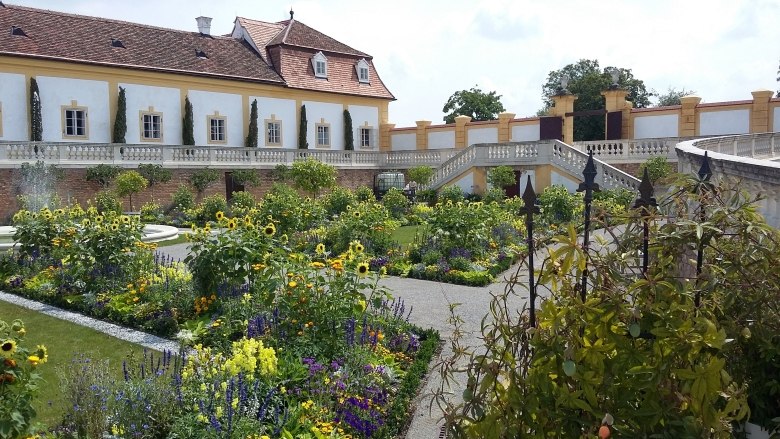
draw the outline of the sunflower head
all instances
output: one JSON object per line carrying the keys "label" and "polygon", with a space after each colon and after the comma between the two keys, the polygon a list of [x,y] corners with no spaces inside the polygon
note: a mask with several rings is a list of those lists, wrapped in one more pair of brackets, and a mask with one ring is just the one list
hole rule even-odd
{"label": "sunflower head", "polygon": [[356,218],[360,218],[361,214],[360,211],[356,210],[353,212],[353,216]]}
{"label": "sunflower head", "polygon": [[270,224],[266,225],[263,231],[264,234],[269,237],[274,235],[276,231],[275,225],[272,223],[268,223]]}
{"label": "sunflower head", "polygon": [[228,221],[227,226],[229,230],[233,230],[236,229],[237,225],[237,221],[235,219],[231,219],[229,220]]}
{"label": "sunflower head", "polygon": [[369,271],[369,264],[365,262],[363,262],[357,265],[357,272],[359,276],[363,277],[367,275]]}
{"label": "sunflower head", "polygon": [[325,247],[324,243],[318,243],[315,250],[317,254],[319,254],[321,255],[325,253]]}
{"label": "sunflower head", "polygon": [[217,211],[216,213],[216,217],[217,221],[221,221],[225,217],[224,212],[220,211]]}
{"label": "sunflower head", "polygon": [[16,342],[11,339],[0,342],[0,356],[3,356],[5,358],[9,358],[15,353],[16,349]]}
{"label": "sunflower head", "polygon": [[130,217],[125,215],[122,215],[121,218],[121,222],[124,224],[129,224],[130,222]]}
{"label": "sunflower head", "polygon": [[115,223],[112,223],[111,226],[111,231],[117,231],[119,229],[119,225]]}

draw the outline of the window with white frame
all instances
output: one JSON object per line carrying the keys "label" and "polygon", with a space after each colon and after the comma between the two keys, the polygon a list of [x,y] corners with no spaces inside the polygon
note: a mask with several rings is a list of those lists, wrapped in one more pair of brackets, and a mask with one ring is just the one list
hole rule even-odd
{"label": "window with white frame", "polygon": [[63,138],[75,138],[84,139],[88,138],[88,118],[87,108],[78,106],[74,100],[70,106],[62,106],[63,134]]}
{"label": "window with white frame", "polygon": [[328,69],[327,66],[327,59],[324,54],[320,51],[312,57],[312,66],[316,77],[321,78],[327,78]]}
{"label": "window with white frame", "polygon": [[331,146],[330,137],[330,124],[322,123],[318,123],[316,126],[316,137],[317,141],[316,146],[319,148],[327,148]]}
{"label": "window with white frame", "polygon": [[371,148],[373,145],[372,137],[373,139],[373,129],[370,127],[359,127],[359,144],[361,148]]}
{"label": "window with white frame", "polygon": [[369,74],[369,64],[365,59],[361,59],[356,65],[356,71],[358,79],[360,83],[370,83]]}
{"label": "window with white frame", "polygon": [[207,117],[208,126],[209,134],[208,143],[222,144],[226,143],[226,117],[220,116],[217,111],[215,114]]}
{"label": "window with white frame", "polygon": [[282,146],[282,125],[280,120],[276,120],[274,114],[270,119],[265,120],[266,132],[266,146]]}
{"label": "window with white frame", "polygon": [[148,111],[144,111],[140,113],[141,133],[141,141],[147,141],[160,142],[163,138],[163,129],[162,131],[163,124],[162,113],[158,112],[155,112],[153,107],[150,107]]}

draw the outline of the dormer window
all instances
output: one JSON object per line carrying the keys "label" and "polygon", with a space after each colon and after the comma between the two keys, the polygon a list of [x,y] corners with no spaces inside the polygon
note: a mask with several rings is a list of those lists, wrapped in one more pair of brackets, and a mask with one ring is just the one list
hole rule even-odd
{"label": "dormer window", "polygon": [[11,35],[16,36],[23,36],[27,37],[28,36],[25,32],[21,27],[13,26],[11,26]]}
{"label": "dormer window", "polygon": [[369,76],[369,64],[365,59],[361,59],[356,65],[356,71],[358,79],[360,83],[370,83]]}
{"label": "dormer window", "polygon": [[320,78],[327,78],[327,59],[324,54],[320,51],[312,57],[312,65],[315,75],[315,77]]}

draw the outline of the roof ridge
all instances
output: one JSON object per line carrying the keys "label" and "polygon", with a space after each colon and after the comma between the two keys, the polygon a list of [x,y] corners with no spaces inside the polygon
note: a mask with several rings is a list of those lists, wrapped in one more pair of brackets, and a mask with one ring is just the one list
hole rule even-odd
{"label": "roof ridge", "polygon": [[[169,28],[122,20],[78,14],[64,12],[47,9],[35,8],[4,3],[4,7],[12,9],[17,9],[31,11],[53,15],[66,16],[81,19],[92,20],[96,21],[117,23],[131,25],[150,29],[154,29],[182,33],[191,34],[198,33],[198,32]],[[218,35],[209,35],[210,37],[217,38],[226,38],[226,37]],[[234,38],[228,36],[227,38],[234,39]]]}
{"label": "roof ridge", "polygon": [[245,17],[237,16],[238,19],[254,22],[272,25],[278,26],[282,28],[285,26],[280,22],[272,22],[250,18]]}
{"label": "roof ridge", "polygon": [[287,37],[292,26],[295,22],[294,18],[291,17],[285,29],[285,32],[283,37],[282,38],[282,44],[287,44],[286,41]]}

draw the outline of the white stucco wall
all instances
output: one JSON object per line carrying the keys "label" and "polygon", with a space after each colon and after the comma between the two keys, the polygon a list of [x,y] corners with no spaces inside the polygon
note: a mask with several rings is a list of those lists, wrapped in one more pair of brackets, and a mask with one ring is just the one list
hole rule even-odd
{"label": "white stucco wall", "polygon": [[525,192],[528,181],[528,177],[530,176],[532,186],[537,194],[541,192],[536,188],[540,187],[536,181],[535,170],[528,170],[523,172],[520,178],[520,185],[519,189],[520,193],[520,197]]}
{"label": "white stucco wall", "polygon": [[532,125],[521,125],[513,126],[511,130],[511,140],[515,142],[530,141],[538,141],[540,138],[540,131],[539,124],[534,124]]}
{"label": "white stucco wall", "polygon": [[780,132],[780,106],[774,108],[773,123],[772,128],[773,132]]}
{"label": "white stucco wall", "polygon": [[[324,123],[330,124],[330,139],[331,145],[329,149],[338,150],[343,150],[344,146],[343,105],[310,101],[303,101],[302,104],[306,106],[307,116],[307,139],[310,149],[316,149],[316,124],[320,123],[324,118]],[[354,126],[354,115],[353,117],[353,128]]]}
{"label": "white stucco wall", "polygon": [[473,184],[474,186],[474,179],[473,172],[468,172],[459,179],[447,185],[455,185],[460,187],[464,193],[468,194],[474,191]]}
{"label": "white stucco wall", "polygon": [[265,127],[265,121],[270,120],[273,115],[277,121],[281,121],[282,137],[282,147],[293,149],[297,148],[297,111],[296,104],[294,100],[253,96],[248,99],[250,111],[252,102],[257,98],[258,106],[258,147],[265,147],[267,144],[267,135]]}
{"label": "white stucco wall", "polygon": [[[67,141],[109,143],[112,129],[109,125],[109,111],[108,85],[107,81],[99,81],[41,76],[37,76],[37,80],[41,96],[43,135],[43,141]],[[64,128],[62,106],[71,106],[73,100],[78,107],[87,107],[88,139],[72,139],[64,137]]]}
{"label": "white stucco wall", "polygon": [[[244,146],[244,127],[242,99],[242,95],[192,90],[188,90],[189,99],[193,107],[194,137],[196,145],[235,146]],[[217,112],[226,119],[226,144],[217,143],[209,144],[209,135],[208,116],[213,116]]]}
{"label": "white stucco wall", "polygon": [[[125,88],[127,126],[126,143],[140,143],[182,145],[182,98],[179,88],[172,88],[120,83],[119,86]],[[142,124],[141,117],[141,112],[147,112],[151,106],[154,112],[162,113],[162,142],[142,142],[141,137]]]}
{"label": "white stucco wall", "polygon": [[[551,185],[562,185],[567,188],[568,192],[575,192],[579,186],[580,181],[576,181],[567,175],[561,174],[553,170],[551,173]],[[536,187],[537,193],[540,192]]]}
{"label": "white stucco wall", "polygon": [[749,133],[749,121],[750,111],[746,109],[738,110],[702,112],[699,115],[699,135],[740,134]]}
{"label": "white stucco wall", "polygon": [[455,148],[455,133],[453,129],[449,131],[428,132],[428,149],[448,149]]}
{"label": "white stucco wall", "polygon": [[398,150],[416,150],[416,133],[400,133],[398,134],[391,134],[391,150],[395,151]]}
{"label": "white stucco wall", "polygon": [[2,120],[0,120],[0,125],[2,129],[0,133],[0,139],[5,140],[14,140],[23,141],[29,139],[27,91],[29,87],[26,81],[25,75],[5,73],[0,73],[0,100]]}
{"label": "white stucco wall", "polygon": [[678,137],[679,127],[679,114],[667,114],[662,115],[635,117],[634,122],[634,139],[667,137]]}
{"label": "white stucco wall", "polygon": [[498,143],[498,131],[497,127],[491,127],[487,128],[467,128],[467,146],[474,144],[481,143]]}
{"label": "white stucco wall", "polygon": [[365,149],[377,150],[379,145],[379,112],[377,107],[350,105],[348,107],[352,119],[353,129],[353,136],[355,149],[361,149],[360,143],[359,132],[360,127],[364,127],[368,126],[372,129],[371,148],[362,148]]}

